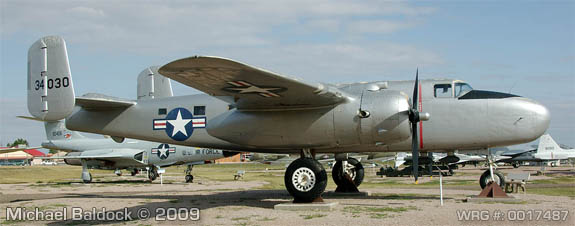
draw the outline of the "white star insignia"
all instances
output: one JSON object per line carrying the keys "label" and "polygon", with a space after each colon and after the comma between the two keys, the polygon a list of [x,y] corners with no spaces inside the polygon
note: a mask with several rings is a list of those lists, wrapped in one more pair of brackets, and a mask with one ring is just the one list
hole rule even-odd
{"label": "white star insignia", "polygon": [[176,135],[179,131],[180,132],[187,137],[188,136],[186,130],[185,126],[191,121],[193,120],[189,119],[182,119],[181,113],[179,109],[175,120],[167,120],[167,122],[171,124],[174,128],[173,127],[172,137]]}

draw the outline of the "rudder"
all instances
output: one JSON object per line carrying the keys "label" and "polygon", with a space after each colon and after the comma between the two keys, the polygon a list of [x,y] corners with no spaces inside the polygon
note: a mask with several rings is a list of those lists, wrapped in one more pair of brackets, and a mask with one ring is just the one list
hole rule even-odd
{"label": "rudder", "polygon": [[74,109],[75,102],[75,98],[71,75],[65,42],[63,38],[58,36],[46,36],[35,42],[30,48],[28,52],[28,84],[27,88],[28,94],[28,109],[31,115],[39,119],[46,121],[53,121],[62,119],[71,114]]}

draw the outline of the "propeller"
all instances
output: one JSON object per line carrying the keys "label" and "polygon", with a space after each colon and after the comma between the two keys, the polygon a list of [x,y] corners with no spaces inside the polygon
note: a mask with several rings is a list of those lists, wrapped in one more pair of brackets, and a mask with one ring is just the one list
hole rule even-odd
{"label": "propeller", "polygon": [[419,121],[427,121],[430,117],[429,113],[425,113],[419,112],[419,87],[418,72],[418,68],[416,71],[416,75],[411,108],[409,112],[409,119],[411,123],[412,129],[412,167],[413,167],[412,171],[415,179],[415,183],[419,182],[418,181],[418,171],[419,163],[418,165],[419,155],[419,149],[418,126]]}

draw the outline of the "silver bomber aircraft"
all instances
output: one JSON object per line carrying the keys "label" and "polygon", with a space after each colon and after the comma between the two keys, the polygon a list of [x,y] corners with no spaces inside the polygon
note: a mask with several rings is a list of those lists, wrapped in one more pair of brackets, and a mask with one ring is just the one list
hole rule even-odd
{"label": "silver bomber aircraft", "polygon": [[[74,91],[65,43],[61,37],[43,37],[31,46],[28,53],[28,109],[34,117],[44,120],[59,120],[65,118],[67,127],[73,130],[110,135],[121,141],[124,137],[190,146],[264,153],[300,153],[300,157],[288,166],[284,179],[286,188],[297,202],[309,202],[320,198],[327,184],[327,174],[322,165],[314,159],[315,153],[334,153],[337,161],[332,175],[337,186],[349,188],[358,183],[348,176],[349,169],[362,169],[361,162],[351,160],[346,153],[357,152],[398,152],[411,150],[416,167],[420,151],[444,152],[451,153],[455,150],[480,149],[530,142],[543,134],[549,126],[550,115],[547,109],[535,101],[512,94],[475,90],[464,81],[449,79],[433,79],[419,81],[417,73],[415,81],[387,81],[334,85],[325,83],[313,84],[223,58],[198,56],[173,61],[161,67],[158,72],[162,75],[201,91],[206,94],[138,100],[126,100],[102,96],[89,96],[74,98]],[[414,176],[417,182],[417,167],[413,168]],[[504,178],[489,178],[501,182]],[[335,167],[339,164],[347,167]]]}

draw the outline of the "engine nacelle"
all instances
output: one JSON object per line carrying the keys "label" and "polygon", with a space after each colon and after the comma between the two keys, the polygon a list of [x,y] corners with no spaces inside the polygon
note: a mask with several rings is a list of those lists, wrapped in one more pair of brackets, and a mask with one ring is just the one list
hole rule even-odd
{"label": "engine nacelle", "polygon": [[364,91],[361,102],[361,107],[357,114],[360,119],[360,139],[362,144],[367,144],[386,145],[396,143],[405,140],[411,136],[411,132],[408,112],[410,107],[408,96],[402,92],[393,90],[381,90],[379,91]]}

